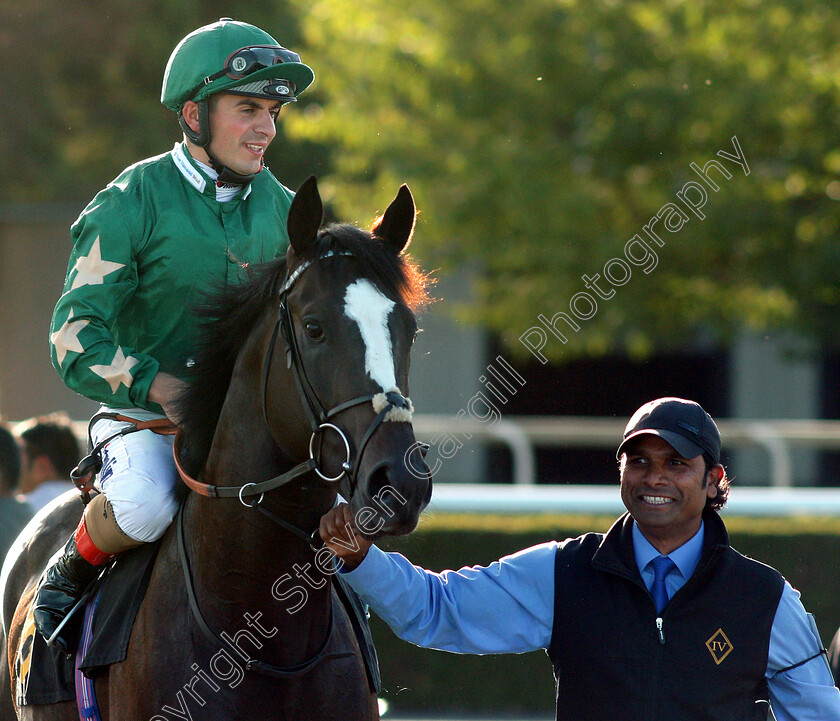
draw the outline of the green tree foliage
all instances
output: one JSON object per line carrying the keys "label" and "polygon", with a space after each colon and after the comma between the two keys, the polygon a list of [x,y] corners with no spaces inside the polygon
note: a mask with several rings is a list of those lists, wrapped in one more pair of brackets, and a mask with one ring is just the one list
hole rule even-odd
{"label": "green tree foliage", "polygon": [[[293,136],[335,146],[335,171],[325,186],[343,216],[360,207],[384,207],[399,182],[409,182],[422,210],[415,251],[429,264],[447,270],[473,268],[478,278],[477,296],[463,313],[497,330],[511,346],[539,317],[564,312],[579,324],[579,332],[558,320],[568,343],[549,336],[545,354],[598,353],[621,349],[643,354],[660,343],[680,346],[699,335],[720,339],[739,328],[795,327],[834,341],[838,330],[840,247],[840,152],[838,116],[840,9],[824,0],[530,0],[522,3],[452,0],[291,0],[297,9],[307,53],[316,68],[323,103],[312,103],[289,123]],[[625,245],[667,203],[673,203],[686,182],[700,180],[690,167],[717,158],[733,175],[708,196],[701,218],[681,206],[689,219],[677,233],[658,228],[664,246],[652,244],[659,262],[648,274],[635,265],[623,286],[603,280],[605,262],[625,258]],[[585,320],[570,314],[570,301],[584,290],[599,304],[594,316]],[[731,137],[737,136],[751,173],[716,155],[718,150],[734,153]],[[582,276],[599,276],[604,298],[587,289]],[[587,315],[586,299],[578,297],[578,311]],[[621,280],[621,265],[611,265],[612,276]]]}
{"label": "green tree foliage", "polygon": [[[826,0],[534,0],[514,4],[477,0],[230,0],[90,0],[84,3],[8,0],[0,5],[0,59],[3,65],[0,202],[69,201],[83,203],[127,164],[168,149],[180,136],[174,117],[158,103],[163,66],[175,42],[194,27],[227,15],[262,25],[314,66],[317,82],[296,107],[287,108],[268,165],[291,187],[315,172],[339,217],[357,220],[386,206],[400,182],[409,182],[422,210],[415,248],[426,266],[478,279],[473,300],[462,314],[497,331],[511,346],[525,352],[518,338],[543,317],[565,312],[580,328],[557,321],[568,343],[550,336],[544,352],[554,356],[626,350],[636,354],[698,338],[722,338],[740,328],[794,327],[834,343],[839,327],[840,143],[836,142],[840,80],[840,8]],[[677,232],[660,231],[656,267],[646,273],[637,265],[623,286],[604,280],[604,264],[625,258],[625,245],[660,209],[697,175],[689,167],[717,158],[734,174],[709,195],[702,220],[683,207],[690,220]],[[751,172],[748,176],[715,153],[733,150],[731,137],[737,136]],[[577,297],[579,316],[592,310],[578,293],[587,292],[599,307],[586,321],[573,315],[569,303]],[[582,280],[599,275],[603,298]],[[613,277],[620,281],[622,266],[612,264]]]}
{"label": "green tree foliage", "polygon": [[[2,83],[2,129],[0,133],[0,202],[66,201],[84,203],[125,167],[140,159],[168,151],[181,136],[176,117],[159,103],[164,66],[175,44],[192,29],[227,15],[263,26],[282,43],[297,49],[300,39],[297,21],[285,3],[268,0],[227,1],[209,0],[89,0],[77,4],[51,0],[5,0],[0,6],[0,63],[4,69]],[[311,172],[325,172],[328,151],[301,140],[291,145],[283,135],[282,123],[266,161],[283,181],[294,188]],[[283,112],[291,114],[297,111],[291,107]]]}

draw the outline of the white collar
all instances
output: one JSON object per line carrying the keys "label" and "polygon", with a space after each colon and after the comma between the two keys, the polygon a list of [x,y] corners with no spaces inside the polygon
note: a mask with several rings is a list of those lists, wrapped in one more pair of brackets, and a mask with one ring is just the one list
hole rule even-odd
{"label": "white collar", "polygon": [[181,173],[187,180],[198,192],[203,193],[206,187],[207,181],[190,162],[185,149],[182,143],[176,143],[173,148],[171,155],[176,166]]}
{"label": "white collar", "polygon": [[[176,143],[171,153],[175,165],[188,182],[199,192],[203,194],[207,186],[207,180],[195,166],[196,165],[214,182],[218,177],[218,173],[211,167],[197,160],[188,154],[183,143]],[[237,196],[240,191],[240,186],[231,186],[227,185],[221,186],[215,185],[216,192],[215,197],[218,202],[225,202]],[[247,198],[251,191],[251,184],[249,183],[242,192],[241,199]]]}

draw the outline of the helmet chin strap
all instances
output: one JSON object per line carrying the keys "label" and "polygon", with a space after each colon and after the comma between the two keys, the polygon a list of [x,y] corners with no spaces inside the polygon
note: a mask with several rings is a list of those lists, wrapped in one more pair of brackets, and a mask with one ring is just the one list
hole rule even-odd
{"label": "helmet chin strap", "polygon": [[211,166],[218,174],[217,182],[222,183],[244,185],[252,181],[255,176],[264,169],[264,163],[261,158],[260,168],[256,173],[246,174],[241,174],[235,171],[221,163],[210,153],[209,144],[203,148],[210,159]]}
{"label": "helmet chin strap", "polygon": [[208,103],[206,99],[196,102],[198,109],[199,132],[194,131],[188,124],[183,115],[183,108],[178,114],[179,123],[186,136],[195,144],[203,148],[209,158],[211,167],[218,173],[218,182],[222,183],[244,185],[250,182],[264,168],[264,162],[261,158],[260,170],[251,174],[241,174],[219,162],[212,154],[209,148],[211,140]]}

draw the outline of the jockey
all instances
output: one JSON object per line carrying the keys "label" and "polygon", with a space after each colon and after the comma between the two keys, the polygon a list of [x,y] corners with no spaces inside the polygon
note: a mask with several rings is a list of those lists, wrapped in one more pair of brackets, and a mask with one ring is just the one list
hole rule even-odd
{"label": "jockey", "polygon": [[[161,103],[177,114],[184,138],[170,152],[133,164],[99,192],[71,227],[73,243],[64,289],[53,313],[50,338],[53,364],[68,387],[100,403],[111,418],[91,419],[91,439],[94,445],[104,444],[98,494],[87,506],[77,530],[42,578],[35,601],[34,618],[39,631],[49,639],[100,570],[117,553],[160,538],[177,512],[176,477],[170,437],[144,430],[114,437],[129,424],[113,419],[115,413],[142,421],[175,417],[173,402],[183,388],[195,325],[189,309],[203,289],[241,280],[244,264],[269,261],[287,250],[286,220],[293,195],[264,165],[263,155],[276,134],[275,122],[283,105],[296,99],[315,79],[311,69],[269,35],[255,26],[225,18],[191,32],[173,49],[164,74]],[[76,640],[62,631],[54,642],[69,651]]]}

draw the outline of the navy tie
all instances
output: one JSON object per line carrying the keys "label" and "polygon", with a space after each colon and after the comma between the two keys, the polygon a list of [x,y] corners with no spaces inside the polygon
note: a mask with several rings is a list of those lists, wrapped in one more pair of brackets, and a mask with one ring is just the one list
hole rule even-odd
{"label": "navy tie", "polygon": [[660,613],[668,602],[669,598],[665,583],[665,577],[675,568],[675,564],[668,556],[658,556],[651,561],[654,571],[654,581],[650,591],[658,613]]}

